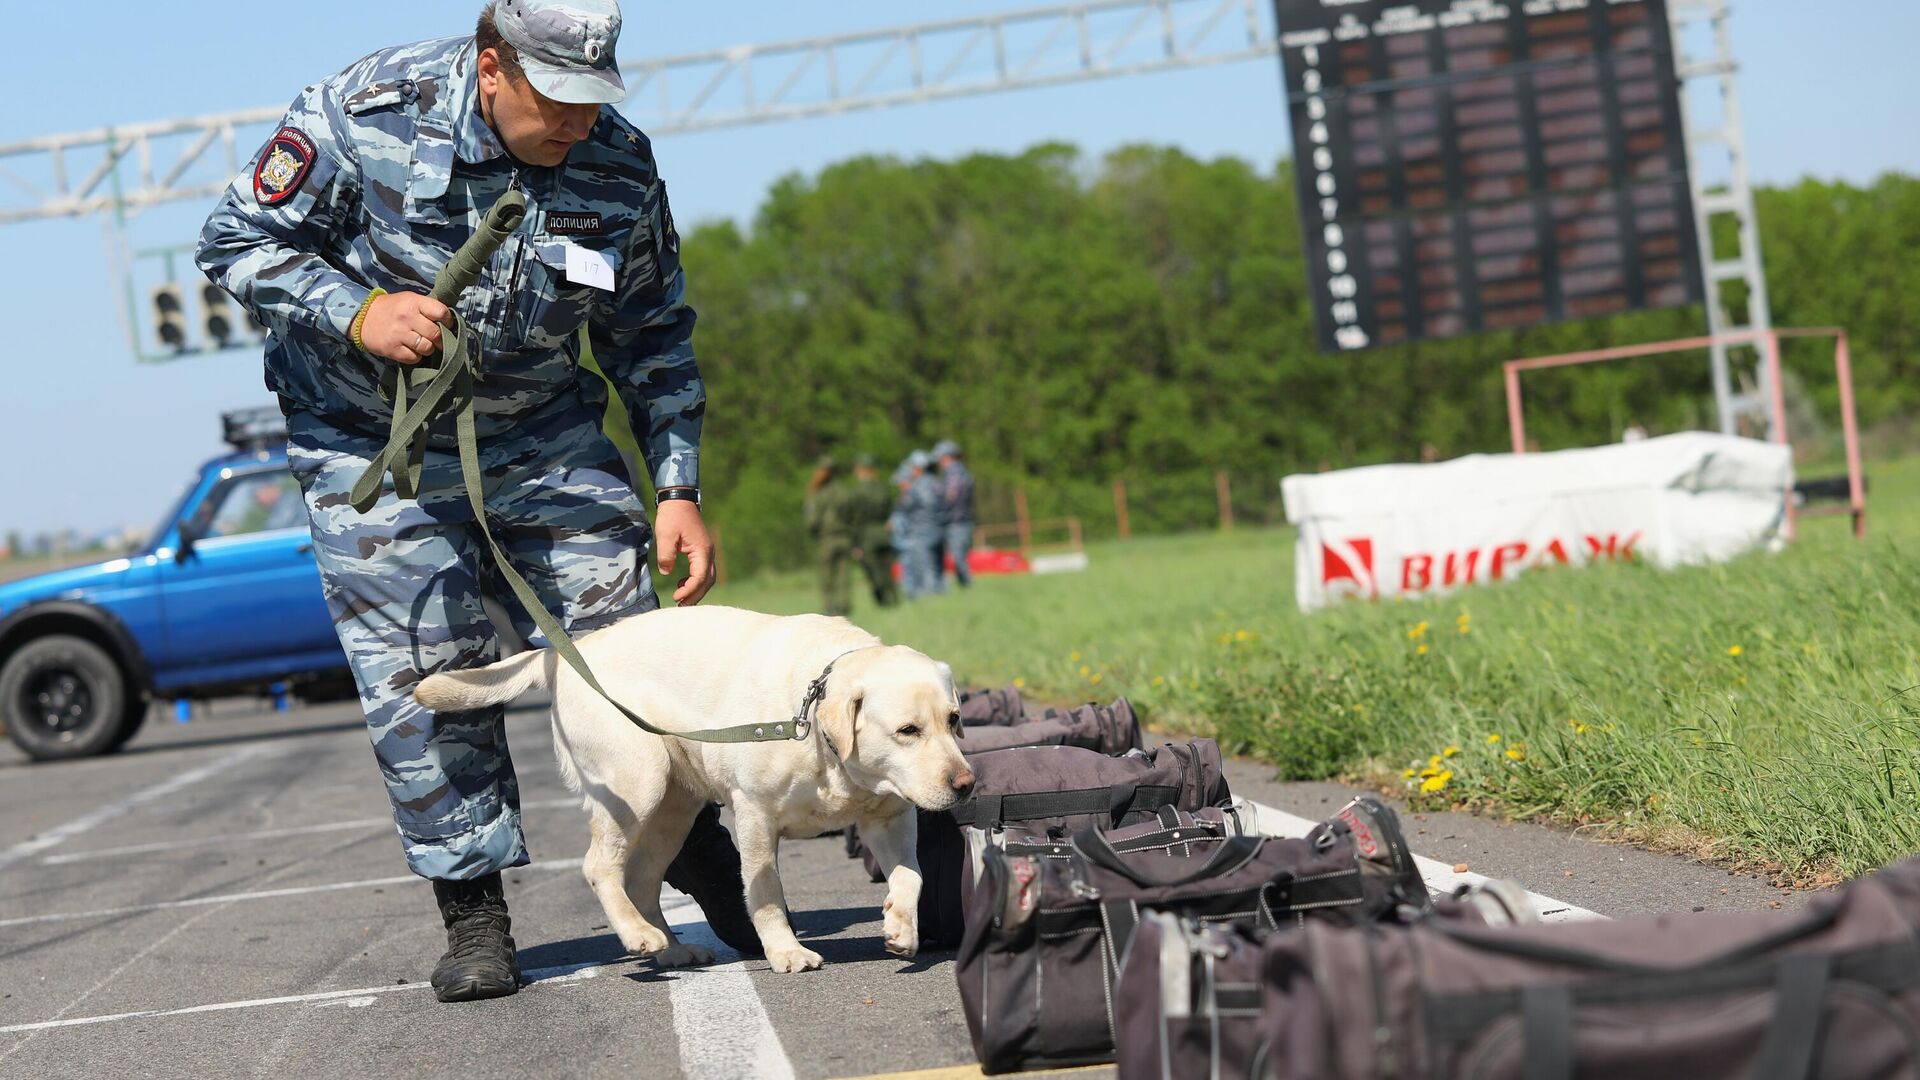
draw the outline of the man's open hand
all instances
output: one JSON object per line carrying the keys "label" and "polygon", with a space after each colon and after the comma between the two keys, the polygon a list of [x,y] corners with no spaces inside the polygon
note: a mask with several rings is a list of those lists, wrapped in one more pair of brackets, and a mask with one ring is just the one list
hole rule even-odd
{"label": "man's open hand", "polygon": [[670,500],[659,504],[656,514],[655,546],[658,570],[663,579],[670,578],[680,553],[687,554],[687,576],[674,591],[673,598],[677,606],[691,606],[697,604],[713,586],[715,579],[714,544],[697,505],[687,500]]}
{"label": "man's open hand", "polygon": [[443,326],[452,326],[452,313],[447,306],[427,295],[411,292],[398,292],[378,296],[369,307],[362,322],[361,341],[369,353],[400,364],[413,365],[437,352]]}

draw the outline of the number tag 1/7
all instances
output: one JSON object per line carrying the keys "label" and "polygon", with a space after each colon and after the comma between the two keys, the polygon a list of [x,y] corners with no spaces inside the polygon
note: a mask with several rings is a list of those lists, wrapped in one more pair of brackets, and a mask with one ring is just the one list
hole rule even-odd
{"label": "number tag 1/7", "polygon": [[565,243],[564,247],[566,254],[565,276],[569,282],[606,291],[613,291],[615,287],[615,275],[611,265],[603,254],[573,243]]}

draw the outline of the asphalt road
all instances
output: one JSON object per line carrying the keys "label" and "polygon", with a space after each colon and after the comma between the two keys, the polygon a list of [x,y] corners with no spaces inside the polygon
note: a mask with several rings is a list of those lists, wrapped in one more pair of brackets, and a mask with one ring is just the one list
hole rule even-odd
{"label": "asphalt road", "polygon": [[[821,972],[782,976],[721,950],[721,965],[669,973],[625,957],[577,870],[587,839],[584,815],[556,777],[543,709],[511,714],[535,864],[512,872],[508,888],[523,965],[536,981],[514,998],[469,1005],[438,1005],[424,981],[445,942],[429,889],[406,871],[355,705],[301,708],[282,715],[224,702],[213,716],[180,726],[159,713],[123,755],[56,765],[30,765],[8,745],[0,749],[0,1077],[379,1075],[444,1078],[531,1076],[852,1077],[903,1072],[931,1077],[976,1075],[947,953],[901,961],[883,952],[877,912],[883,895],[829,838],[784,845],[782,875],[801,938],[830,962]],[[1749,878],[1543,828],[1498,824],[1464,815],[1408,816],[1415,849],[1449,867],[1519,879],[1535,891],[1605,916],[1794,905],[1797,898]],[[1237,765],[1228,776],[1236,792],[1303,818],[1324,818],[1352,793],[1334,784],[1274,784],[1254,765]],[[682,937],[714,945],[695,907],[686,902],[668,911]]]}

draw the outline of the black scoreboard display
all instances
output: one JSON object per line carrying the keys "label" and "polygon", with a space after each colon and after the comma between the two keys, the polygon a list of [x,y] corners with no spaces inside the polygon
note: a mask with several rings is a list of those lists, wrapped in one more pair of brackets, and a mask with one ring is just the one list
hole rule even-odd
{"label": "black scoreboard display", "polygon": [[1275,0],[1295,151],[1293,159],[1321,347],[1336,351],[1691,303],[1703,295],[1668,17],[1662,0]]}

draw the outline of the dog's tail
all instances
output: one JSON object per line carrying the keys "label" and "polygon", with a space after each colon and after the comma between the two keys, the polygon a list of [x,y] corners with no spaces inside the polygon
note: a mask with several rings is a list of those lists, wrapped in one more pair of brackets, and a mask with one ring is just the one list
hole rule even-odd
{"label": "dog's tail", "polygon": [[461,712],[507,703],[531,688],[547,688],[550,684],[549,650],[538,648],[483,667],[439,673],[427,677],[415,689],[413,696],[418,703],[435,712]]}

